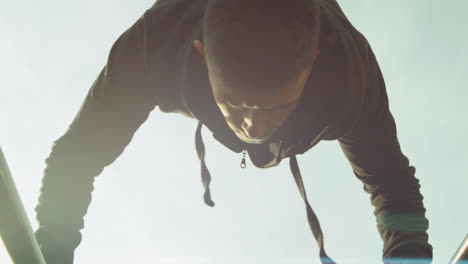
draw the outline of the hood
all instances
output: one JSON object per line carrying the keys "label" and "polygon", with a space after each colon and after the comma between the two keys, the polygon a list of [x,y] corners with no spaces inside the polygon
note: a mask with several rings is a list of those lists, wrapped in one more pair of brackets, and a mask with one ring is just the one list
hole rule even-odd
{"label": "hood", "polygon": [[240,153],[243,149],[248,150],[250,159],[255,166],[265,168],[278,165],[283,158],[303,153],[317,144],[322,140],[335,140],[350,131],[359,118],[365,96],[365,75],[363,53],[363,48],[357,38],[358,32],[349,24],[337,19],[336,10],[323,7],[321,22],[321,52],[307,83],[298,105],[295,110],[284,124],[273,136],[270,140],[262,144],[247,144],[240,140],[228,126],[215,102],[212,94],[207,71],[200,56],[192,45],[194,39],[202,39],[202,22],[195,26],[193,33],[188,40],[182,55],[182,69],[180,83],[181,98],[184,105],[190,112],[192,116],[200,121],[213,132],[214,138],[233,151]]}

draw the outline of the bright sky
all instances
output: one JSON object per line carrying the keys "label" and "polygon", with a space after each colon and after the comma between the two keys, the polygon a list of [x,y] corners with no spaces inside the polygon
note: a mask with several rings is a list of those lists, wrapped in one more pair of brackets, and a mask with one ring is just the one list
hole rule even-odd
{"label": "bright sky", "polygon": [[[212,195],[217,205],[212,209],[203,204],[203,192],[194,142],[196,122],[175,114],[163,114],[156,109],[137,133],[123,155],[97,178],[92,203],[86,216],[82,242],[75,253],[75,263],[201,263],[206,264],[223,263],[318,263],[318,249],[307,224],[304,206],[285,160],[279,167],[265,170],[256,169],[250,163],[245,171],[239,168],[241,156],[224,148],[205,130],[204,137],[207,147],[207,162],[213,176]],[[467,0],[405,0],[340,0],[343,9],[353,23],[369,40],[377,56],[387,84],[391,110],[397,122],[398,135],[403,152],[417,169],[416,176],[420,179],[430,225],[430,241],[434,247],[434,263],[447,263],[468,231],[467,121],[468,105],[468,78],[466,63],[468,59]],[[0,142],[33,226],[37,228],[34,210],[37,201],[43,169],[53,141],[63,134],[75,115],[85,95],[105,63],[112,44],[153,2],[149,0],[29,1],[3,1],[0,10]],[[379,263],[382,243],[377,231],[369,197],[355,177],[337,141],[323,142],[298,158],[310,200],[321,222],[329,255],[340,263]],[[0,263],[11,263],[5,250],[0,243]]]}

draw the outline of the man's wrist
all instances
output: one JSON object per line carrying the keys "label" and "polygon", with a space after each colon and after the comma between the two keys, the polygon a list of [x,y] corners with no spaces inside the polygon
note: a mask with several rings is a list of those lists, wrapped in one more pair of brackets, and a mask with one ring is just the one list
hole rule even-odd
{"label": "man's wrist", "polygon": [[72,264],[74,257],[74,251],[81,241],[81,233],[77,230],[53,229],[42,227],[35,232],[35,235],[45,260],[47,264]]}
{"label": "man's wrist", "polygon": [[407,242],[400,245],[390,250],[384,254],[383,259],[385,264],[413,263],[428,264],[432,262],[433,255],[432,252],[432,248],[429,244],[425,243],[417,243]]}
{"label": "man's wrist", "polygon": [[72,247],[57,246],[45,245],[41,245],[40,247],[45,260],[47,264],[73,264],[74,258],[74,248]]}

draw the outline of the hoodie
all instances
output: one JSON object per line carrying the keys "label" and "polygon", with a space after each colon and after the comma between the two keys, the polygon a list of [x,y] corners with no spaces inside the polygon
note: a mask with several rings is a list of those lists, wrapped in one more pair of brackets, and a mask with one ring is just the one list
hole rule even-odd
{"label": "hoodie", "polygon": [[321,9],[321,51],[296,108],[279,130],[264,144],[247,144],[237,138],[225,121],[213,98],[206,68],[193,46],[193,39],[203,39],[202,26],[206,0],[159,0],[119,37],[112,47],[106,64],[89,90],[76,116],[63,136],[55,141],[46,162],[39,201],[36,210],[39,227],[35,234],[48,263],[72,263],[74,250],[82,240],[80,231],[84,226],[83,218],[91,201],[94,178],[121,155],[137,130],[155,108],[166,113],[179,113],[198,122],[196,134],[196,147],[202,169],[202,181],[205,188],[204,200],[207,205],[214,206],[209,187],[211,176],[204,160],[205,150],[201,136],[203,125],[212,132],[214,138],[229,149],[242,155],[248,153],[252,164],[259,168],[276,167],[283,159],[289,159],[292,174],[305,203],[308,223],[320,249],[322,263],[334,263],[325,252],[323,235],[317,218],[308,201],[295,155],[303,154],[323,140],[337,140],[349,162],[355,176],[362,181],[365,191],[370,194],[378,229],[384,243],[382,255],[384,259],[397,257],[432,258],[432,248],[428,241],[428,223],[418,180],[415,176],[415,169],[401,150],[398,140],[395,121],[390,111],[384,80],[375,56],[367,40],[350,22],[334,0],[317,0]]}

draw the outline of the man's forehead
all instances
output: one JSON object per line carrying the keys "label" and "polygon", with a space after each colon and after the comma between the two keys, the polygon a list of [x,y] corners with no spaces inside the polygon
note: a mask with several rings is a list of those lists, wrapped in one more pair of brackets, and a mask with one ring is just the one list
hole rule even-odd
{"label": "man's forehead", "polygon": [[260,89],[253,87],[249,87],[245,86],[236,88],[223,85],[222,82],[213,82],[212,87],[213,93],[217,100],[221,100],[236,105],[242,105],[248,107],[262,106],[269,107],[275,107],[275,106],[288,104],[297,101],[300,97],[304,88],[306,79],[301,81],[292,83],[292,84],[278,88],[274,87],[270,90],[264,88]]}

